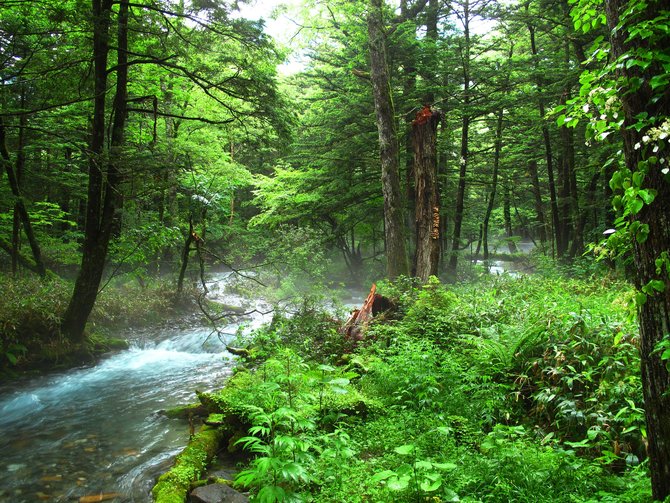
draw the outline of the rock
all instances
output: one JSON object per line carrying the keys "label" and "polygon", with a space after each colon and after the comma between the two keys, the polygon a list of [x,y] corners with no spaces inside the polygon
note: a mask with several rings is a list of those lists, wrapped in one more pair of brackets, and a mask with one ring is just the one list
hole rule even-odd
{"label": "rock", "polygon": [[223,484],[211,484],[195,488],[191,493],[191,502],[198,503],[245,503],[249,501],[248,497]]}
{"label": "rock", "polygon": [[221,469],[208,472],[208,478],[220,479],[231,480],[231,481],[235,479],[236,473],[234,470],[225,469]]}
{"label": "rock", "polygon": [[58,475],[52,475],[48,476],[48,475],[43,476],[40,480],[43,482],[58,482],[63,480],[63,476],[60,474],[56,474]]}
{"label": "rock", "polygon": [[97,494],[90,495],[79,497],[79,503],[98,503],[109,500],[116,499],[122,495],[119,493],[101,493]]}

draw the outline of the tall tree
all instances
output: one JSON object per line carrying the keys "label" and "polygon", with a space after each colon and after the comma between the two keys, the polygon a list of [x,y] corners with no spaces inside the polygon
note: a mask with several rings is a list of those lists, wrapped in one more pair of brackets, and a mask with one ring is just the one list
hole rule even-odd
{"label": "tall tree", "polygon": [[622,87],[619,95],[625,116],[623,130],[625,166],[632,175],[633,186],[638,190],[637,195],[628,199],[627,206],[631,230],[635,228],[633,245],[638,286],[646,295],[640,298],[638,315],[640,324],[642,372],[653,497],[658,500],[665,500],[670,494],[670,371],[657,349],[659,342],[670,339],[670,180],[666,169],[670,162],[670,146],[666,140],[670,127],[670,84],[665,66],[670,53],[670,12],[664,2],[658,0],[646,2],[640,1],[610,0],[605,3],[612,55],[619,62],[629,57],[651,59],[651,65],[616,64],[617,77]]}
{"label": "tall tree", "polygon": [[384,222],[387,265],[387,274],[389,278],[395,278],[401,275],[407,275],[409,271],[399,176],[399,150],[387,57],[387,48],[383,14],[383,0],[370,0],[367,20],[368,26],[371,77],[379,142],[382,177],[382,189],[384,196]]}
{"label": "tall tree", "polygon": [[[554,165],[554,155],[549,126],[545,119],[546,111],[545,97],[543,95],[543,91],[545,86],[544,77],[540,64],[540,58],[536,38],[536,28],[532,21],[528,20],[527,25],[529,34],[531,51],[535,73],[535,83],[537,87],[537,109],[541,123],[541,127],[548,181],[550,198],[550,208],[553,233],[556,246],[556,253],[560,258],[564,254],[567,248],[567,244],[562,241],[564,235],[561,231],[561,219],[559,211],[559,206]],[[528,10],[530,2],[526,2],[525,9]]]}
{"label": "tall tree", "polygon": [[[583,85],[579,98],[572,101],[571,115],[578,116],[583,111],[590,114],[589,134],[591,138],[603,140],[619,129],[623,138],[623,165],[613,173],[610,184],[615,193],[612,205],[622,213],[616,222],[617,230],[609,240],[611,244],[624,242],[631,243],[636,274],[637,297],[643,389],[653,498],[664,502],[670,495],[670,366],[669,362],[670,334],[670,140],[670,76],[667,72],[667,62],[670,58],[670,12],[661,0],[610,0],[604,3],[605,14],[595,8],[591,0],[581,0],[571,12],[576,26],[586,31],[605,22],[610,32],[609,47],[600,47],[595,54],[596,59],[608,54],[610,59],[603,69],[584,71],[581,80]],[[565,122],[574,126],[575,119]]]}
{"label": "tall tree", "polygon": [[[4,165],[12,193],[15,198],[15,213],[19,218],[22,223],[31,248],[37,273],[42,277],[46,276],[46,269],[42,260],[40,247],[35,235],[19,186],[19,181],[12,165],[10,156],[6,142],[6,134],[4,122],[2,116],[0,116],[0,161]],[[13,253],[18,257],[18,250],[14,249]],[[18,161],[21,162],[20,156]]]}
{"label": "tall tree", "polygon": [[88,171],[88,192],[84,238],[81,266],[70,301],[62,320],[62,330],[71,340],[83,341],[86,323],[95,303],[106,260],[110,240],[121,195],[119,163],[126,115],[126,100],[128,76],[127,47],[128,2],[121,1],[118,15],[116,88],[114,100],[111,150],[109,156],[105,156],[106,108],[106,99],[108,88],[108,58],[110,51],[110,31],[112,23],[112,0],[92,0],[93,28],[94,105],[90,145],[90,155]]}

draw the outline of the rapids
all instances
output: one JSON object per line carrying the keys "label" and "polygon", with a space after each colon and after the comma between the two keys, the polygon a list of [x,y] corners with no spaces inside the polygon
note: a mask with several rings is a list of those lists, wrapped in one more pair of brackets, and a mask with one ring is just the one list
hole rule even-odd
{"label": "rapids", "polygon": [[[119,493],[116,502],[151,502],[150,490],[158,474],[164,471],[189,439],[189,426],[182,421],[169,419],[159,411],[179,405],[197,401],[193,390],[207,390],[220,387],[231,372],[232,358],[225,350],[225,337],[221,340],[206,327],[184,321],[169,328],[125,331],[119,335],[128,339],[131,349],[113,354],[94,365],[17,381],[0,388],[0,502],[33,503],[37,501],[75,501],[82,496],[103,493]],[[217,284],[225,280],[227,274],[221,274],[210,285],[214,299],[230,304],[241,305],[242,299],[222,293]],[[267,316],[256,314],[243,321],[252,327],[268,321]],[[224,327],[231,338],[240,325],[239,321]]]}

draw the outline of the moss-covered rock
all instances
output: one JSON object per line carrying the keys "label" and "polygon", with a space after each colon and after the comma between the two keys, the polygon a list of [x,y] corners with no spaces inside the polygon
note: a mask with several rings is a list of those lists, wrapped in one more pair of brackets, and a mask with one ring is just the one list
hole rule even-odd
{"label": "moss-covered rock", "polygon": [[173,468],[159,477],[157,483],[152,490],[152,494],[156,503],[182,503],[186,501],[192,482],[197,481],[205,471],[209,462],[215,455],[226,434],[226,429],[219,427],[212,427],[205,425],[199,432],[192,437],[187,446],[176,458]]}
{"label": "moss-covered rock", "polygon": [[206,417],[209,415],[209,411],[207,407],[201,403],[197,403],[195,404],[189,404],[172,408],[162,411],[165,416],[172,419],[190,419],[196,417]]}

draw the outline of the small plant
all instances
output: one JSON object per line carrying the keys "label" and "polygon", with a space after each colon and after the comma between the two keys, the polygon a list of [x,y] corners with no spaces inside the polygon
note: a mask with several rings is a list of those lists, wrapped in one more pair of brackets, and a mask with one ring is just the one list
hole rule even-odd
{"label": "small plant", "polygon": [[[407,490],[412,491],[418,503],[426,493],[433,493],[442,487],[444,481],[442,473],[456,468],[455,463],[439,463],[427,460],[418,459],[418,448],[413,444],[404,444],[393,449],[396,453],[409,458],[409,462],[404,464],[393,470],[385,470],[374,475],[372,481],[376,483],[384,483],[389,490],[400,492]],[[445,501],[458,501],[458,495],[450,489],[446,489],[442,492],[449,498]]]}
{"label": "small plant", "polygon": [[237,441],[250,451],[259,455],[252,462],[250,468],[240,472],[236,478],[236,483],[246,487],[257,487],[258,491],[253,500],[264,503],[303,501],[298,491],[299,485],[309,483],[311,479],[308,468],[313,462],[313,456],[310,452],[314,446],[302,432],[314,429],[315,423],[307,419],[301,419],[293,409],[281,407],[271,413],[258,409],[251,416],[253,425],[249,430],[250,435]]}

